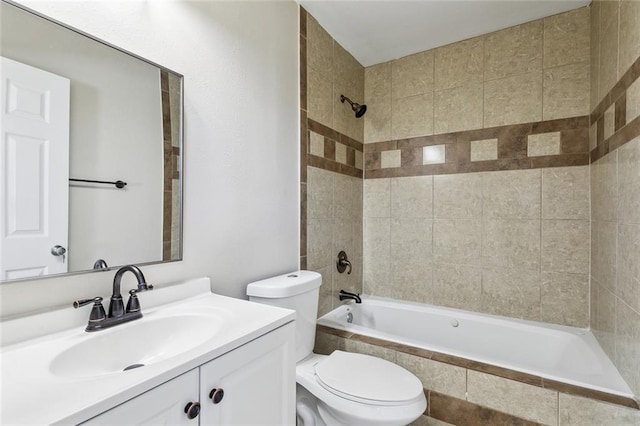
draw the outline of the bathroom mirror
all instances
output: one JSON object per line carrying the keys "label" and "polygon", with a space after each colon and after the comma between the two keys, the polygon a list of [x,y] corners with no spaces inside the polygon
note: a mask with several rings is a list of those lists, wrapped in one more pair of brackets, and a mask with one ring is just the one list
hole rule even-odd
{"label": "bathroom mirror", "polygon": [[182,176],[182,76],[165,68],[13,3],[3,0],[0,4],[0,47],[2,83],[2,101],[0,163],[0,282],[104,269],[104,262],[112,269],[127,264],[147,264],[181,260]]}

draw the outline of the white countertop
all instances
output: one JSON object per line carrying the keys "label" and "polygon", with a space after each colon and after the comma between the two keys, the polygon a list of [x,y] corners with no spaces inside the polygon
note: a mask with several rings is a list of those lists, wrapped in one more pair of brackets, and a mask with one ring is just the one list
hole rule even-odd
{"label": "white countertop", "polygon": [[[222,296],[211,293],[208,277],[165,288],[158,288],[150,292],[139,294],[144,318],[106,330],[90,333],[84,331],[85,323],[79,326],[4,346],[0,351],[1,384],[0,393],[1,406],[0,421],[1,425],[76,424],[87,420],[146,391],[296,319],[293,311]],[[185,312],[207,310],[214,313],[223,324],[219,331],[207,342],[184,353],[132,370],[89,377],[72,377],[57,375],[49,368],[51,360],[71,346],[98,333],[105,335],[121,327],[134,326],[137,321],[151,320],[167,313],[178,310]],[[31,328],[35,321],[29,317],[2,323],[3,331],[13,334],[24,328]],[[36,316],[39,323],[64,317],[64,312],[56,311]],[[88,319],[90,306],[84,310]]]}

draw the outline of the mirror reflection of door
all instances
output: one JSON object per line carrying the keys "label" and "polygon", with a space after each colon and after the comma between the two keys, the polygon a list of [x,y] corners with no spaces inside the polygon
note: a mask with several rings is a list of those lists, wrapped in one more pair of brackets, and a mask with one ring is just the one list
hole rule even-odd
{"label": "mirror reflection of door", "polygon": [[0,280],[25,278],[67,272],[68,206],[70,81],[57,75],[2,57],[0,71],[1,84],[0,93],[2,111],[0,125]]}

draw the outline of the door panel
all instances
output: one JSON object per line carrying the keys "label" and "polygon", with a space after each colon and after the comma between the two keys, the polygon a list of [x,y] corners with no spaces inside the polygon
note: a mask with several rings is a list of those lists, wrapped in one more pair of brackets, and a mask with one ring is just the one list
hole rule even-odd
{"label": "door panel", "polygon": [[68,235],[69,122],[70,94],[70,80],[6,58],[1,58],[1,98],[2,112],[0,126],[0,279],[26,278],[46,274],[62,273],[67,271],[66,256],[53,256],[50,250],[55,244],[67,248]]}

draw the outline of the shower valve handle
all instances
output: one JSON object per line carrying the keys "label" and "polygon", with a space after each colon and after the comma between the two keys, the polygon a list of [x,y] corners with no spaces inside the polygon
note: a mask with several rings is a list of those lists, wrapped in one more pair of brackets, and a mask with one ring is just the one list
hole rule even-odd
{"label": "shower valve handle", "polygon": [[339,273],[344,273],[346,269],[347,270],[347,274],[351,274],[352,270],[352,265],[350,261],[348,260],[347,255],[345,251],[340,251],[338,255],[336,266]]}

